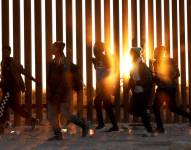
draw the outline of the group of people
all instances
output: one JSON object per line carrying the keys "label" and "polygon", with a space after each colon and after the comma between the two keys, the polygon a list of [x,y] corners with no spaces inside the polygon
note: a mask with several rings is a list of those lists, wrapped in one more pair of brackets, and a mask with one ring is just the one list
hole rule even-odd
{"label": "group of people", "polygon": [[[154,52],[154,60],[150,69],[144,62],[141,54],[142,49],[139,47],[131,47],[130,52],[133,66],[130,72],[130,79],[129,79],[126,92],[131,92],[131,96],[128,109],[129,113],[136,116],[140,116],[148,134],[149,135],[153,135],[153,133],[165,133],[165,131],[160,113],[163,102],[166,101],[167,105],[171,111],[179,115],[181,115],[187,118],[191,121],[191,115],[177,106],[176,101],[176,94],[178,85],[179,71],[174,61],[169,56],[165,47],[159,45]],[[47,65],[47,92],[48,116],[54,132],[54,136],[48,140],[62,140],[62,132],[61,118],[64,117],[67,119],[67,123],[71,122],[82,128],[82,136],[84,137],[88,135],[89,129],[89,123],[84,119],[72,114],[70,110],[70,101],[72,96],[73,90],[77,92],[83,90],[83,84],[80,72],[78,66],[74,64],[69,56],[65,56],[63,51],[65,47],[65,43],[59,41],[52,43],[51,52],[53,56],[51,61]],[[0,133],[4,133],[5,123],[8,119],[8,108],[10,108],[14,111],[27,119],[34,130],[36,124],[38,123],[38,119],[33,118],[27,110],[19,105],[19,96],[21,92],[25,92],[25,85],[23,80],[21,74],[34,81],[40,86],[41,83],[31,76],[27,70],[22,67],[14,58],[10,57],[11,49],[9,46],[3,46],[3,58],[1,64],[1,81],[0,86],[2,90],[2,99],[0,103]],[[96,131],[105,127],[102,111],[102,104],[113,126],[105,132],[119,131],[117,120],[115,113],[115,108],[112,102],[113,88],[115,85],[108,83],[108,78],[113,72],[113,67],[111,63],[110,57],[107,53],[104,43],[98,42],[93,46],[94,57],[92,61],[96,71],[96,96],[94,100],[94,106],[95,106],[98,123]],[[153,130],[150,119],[150,114],[148,110],[152,109],[156,119],[157,128]]]}
{"label": "group of people", "polygon": [[[141,48],[131,48],[130,52],[132,57],[134,66],[131,72],[130,76],[129,87],[132,91],[132,95],[130,103],[130,113],[140,116],[144,125],[146,129],[149,134],[147,135],[153,135],[153,133],[165,133],[165,131],[161,117],[161,109],[165,103],[167,107],[172,112],[178,115],[180,115],[189,119],[189,123],[191,120],[191,114],[190,114],[181,108],[177,106],[176,100],[178,85],[178,79],[180,75],[179,70],[174,60],[169,56],[168,52],[164,46],[158,46],[154,51],[154,59],[152,62],[151,68],[150,70],[143,61],[141,57]],[[151,110],[154,114],[156,122],[156,128],[157,129],[153,130],[150,122],[150,114],[148,110]]]}

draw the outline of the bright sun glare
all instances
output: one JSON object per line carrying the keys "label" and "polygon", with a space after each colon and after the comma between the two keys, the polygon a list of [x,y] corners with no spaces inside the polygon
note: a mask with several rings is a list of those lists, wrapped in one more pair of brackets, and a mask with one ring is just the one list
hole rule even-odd
{"label": "bright sun glare", "polygon": [[130,71],[132,68],[132,59],[129,53],[128,52],[124,54],[123,59],[123,66],[122,71],[124,79],[125,78],[129,78],[130,72]]}

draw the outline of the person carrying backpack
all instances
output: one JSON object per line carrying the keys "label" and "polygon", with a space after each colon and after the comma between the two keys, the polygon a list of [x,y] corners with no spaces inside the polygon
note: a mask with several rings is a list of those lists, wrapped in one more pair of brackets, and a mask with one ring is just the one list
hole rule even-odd
{"label": "person carrying backpack", "polygon": [[152,131],[153,132],[150,120],[150,117],[148,112],[148,108],[151,96],[152,90],[152,73],[150,70],[142,60],[141,54],[141,50],[143,50],[139,47],[134,47],[130,49],[130,54],[132,58],[133,67],[132,68],[130,73],[130,77],[128,85],[128,88],[131,90],[132,94],[130,101],[129,109],[129,113],[136,116],[140,116],[145,127],[147,132],[147,136],[152,135]]}
{"label": "person carrying backpack", "polygon": [[156,119],[157,126],[156,131],[156,132],[161,133],[165,133],[165,132],[163,124],[160,113],[160,110],[164,102],[166,102],[167,106],[170,110],[170,111],[187,118],[191,121],[191,115],[177,106],[176,101],[176,96],[178,85],[178,79],[180,75],[179,70],[173,59],[169,57],[169,56],[165,47],[164,46],[160,46],[156,48],[154,52],[154,56],[155,60],[153,64],[154,76],[154,82],[157,86],[153,108]]}
{"label": "person carrying backpack", "polygon": [[69,107],[70,101],[74,87],[75,85],[75,90],[81,90],[81,81],[78,81],[78,83],[72,83],[77,81],[79,77],[74,77],[74,72],[77,72],[77,67],[73,64],[72,66],[72,64],[69,59],[64,56],[63,50],[65,47],[65,43],[61,42],[62,41],[58,41],[54,43],[53,42],[51,50],[54,57],[49,63],[48,66],[47,84],[48,98],[48,117],[53,128],[54,134],[54,136],[48,140],[62,140],[62,135],[60,123],[60,117],[58,116],[62,115],[68,120],[66,121],[73,123],[78,126],[82,128],[82,135],[83,137],[87,136],[87,135],[89,131],[89,127],[86,121],[83,119],[71,114],[70,110],[69,112]]}

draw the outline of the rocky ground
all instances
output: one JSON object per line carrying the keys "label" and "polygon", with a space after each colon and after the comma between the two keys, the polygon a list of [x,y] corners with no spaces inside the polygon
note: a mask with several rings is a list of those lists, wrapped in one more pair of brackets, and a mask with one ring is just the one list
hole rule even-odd
{"label": "rocky ground", "polygon": [[[56,150],[58,149],[67,150],[123,150],[127,149],[128,150],[174,150],[178,149],[183,150],[187,150],[191,149],[191,130],[188,126],[188,124],[170,124],[165,126],[167,130],[166,134],[157,135],[156,137],[143,137],[145,131],[143,127],[139,126],[128,127],[127,124],[120,124],[120,128],[121,128],[120,132],[107,133],[103,130],[95,133],[94,135],[84,138],[80,137],[80,129],[74,128],[74,125],[70,126],[70,132],[73,132],[73,134],[67,133],[63,133],[63,141],[46,141],[53,135],[50,127],[47,123],[39,125],[35,130],[31,132],[27,127],[16,127],[15,133],[11,133],[11,129],[7,129],[5,135],[0,137],[0,150],[29,150],[33,149],[42,150]],[[109,127],[109,125],[106,126]]]}

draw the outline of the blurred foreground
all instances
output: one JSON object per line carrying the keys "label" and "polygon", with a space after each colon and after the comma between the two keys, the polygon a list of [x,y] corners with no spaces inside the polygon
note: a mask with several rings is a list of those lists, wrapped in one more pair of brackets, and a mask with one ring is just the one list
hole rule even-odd
{"label": "blurred foreground", "polygon": [[[64,133],[64,141],[47,141],[53,134],[49,125],[48,126],[46,121],[39,126],[32,132],[26,127],[20,127],[16,128],[15,132],[10,133],[11,129],[7,129],[5,135],[0,137],[0,149],[2,150],[6,149],[7,150],[18,150],[22,149],[25,150],[38,149],[55,150],[59,149],[66,150],[64,149],[79,150],[122,150],[126,149],[131,150],[169,150],[167,149],[174,150],[179,149],[184,150],[191,149],[191,128],[188,127],[188,124],[170,124],[166,125],[167,133],[159,135],[155,137],[142,137],[142,135],[145,131],[142,126],[136,126],[128,127],[127,124],[120,124],[121,132],[105,133],[104,130],[97,132],[92,136],[85,138],[80,137],[80,129],[76,128],[72,125],[69,126],[70,130],[70,133]],[[109,124],[105,129],[110,128]]]}

